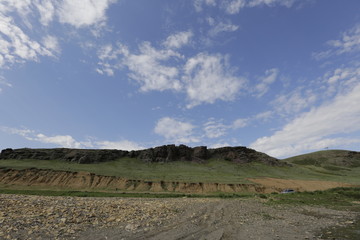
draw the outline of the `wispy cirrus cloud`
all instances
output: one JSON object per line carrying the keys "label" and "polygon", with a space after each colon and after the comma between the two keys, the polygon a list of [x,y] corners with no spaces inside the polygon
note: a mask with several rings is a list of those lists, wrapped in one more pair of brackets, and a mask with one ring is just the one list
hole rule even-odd
{"label": "wispy cirrus cloud", "polygon": [[302,111],[311,106],[315,103],[318,98],[318,94],[314,93],[313,89],[308,89],[303,87],[299,87],[297,88],[284,94],[280,94],[276,96],[276,97],[271,103],[271,104],[277,112],[279,114],[283,116],[296,114]]}
{"label": "wispy cirrus cloud", "polygon": [[257,84],[256,84],[254,88],[255,96],[260,97],[261,97],[268,92],[271,84],[275,82],[277,78],[279,73],[279,69],[275,68],[273,68],[265,71],[265,76],[259,78],[260,82]]}
{"label": "wispy cirrus cloud", "polygon": [[193,34],[189,29],[188,31],[178,32],[167,37],[167,38],[163,43],[164,46],[171,49],[176,49],[189,44],[190,41],[193,36]]}
{"label": "wispy cirrus cloud", "polygon": [[[360,131],[360,106],[358,103],[360,100],[360,78],[348,73],[341,78],[342,82],[352,82],[351,86],[345,87],[347,90],[340,91],[330,100],[326,101],[318,107],[312,107],[311,110],[304,112],[293,119],[280,130],[276,132],[271,136],[259,138],[249,146],[251,147],[277,157],[283,157],[297,154],[308,151],[321,149],[327,147],[345,147],[352,144],[360,142],[359,138],[341,137],[341,134],[350,134]],[[338,76],[343,72],[349,71],[344,69],[341,70],[337,69],[335,75],[328,75],[327,81],[331,83],[340,80]],[[300,103],[299,108],[302,109],[309,104],[307,100],[304,101],[297,99],[292,102],[291,99],[285,100],[288,103]],[[356,72],[360,70],[359,68],[353,68],[352,72]],[[292,111],[289,105],[283,105],[289,107],[288,111]]]}
{"label": "wispy cirrus cloud", "polygon": [[312,56],[317,60],[325,59],[335,55],[339,55],[349,53],[355,53],[360,51],[360,25],[359,23],[355,25],[355,26],[348,30],[342,33],[340,39],[327,41],[327,45],[331,48],[330,49],[323,51],[313,53]]}
{"label": "wispy cirrus cloud", "polygon": [[239,13],[241,9],[245,8],[249,8],[261,6],[265,6],[272,7],[277,5],[281,6],[290,7],[298,0],[225,0],[221,1],[211,0],[194,0],[193,3],[194,7],[197,12],[199,12],[203,10],[204,6],[209,7],[214,7],[218,6],[222,9],[228,14],[235,14]]}
{"label": "wispy cirrus cloud", "polygon": [[246,6],[247,2],[246,0],[227,0],[222,3],[222,8],[229,14],[235,14],[239,12],[240,10]]}
{"label": "wispy cirrus cloud", "polygon": [[202,11],[204,5],[207,6],[216,6],[216,0],[193,0],[193,4],[196,11],[198,12]]}
{"label": "wispy cirrus cloud", "polygon": [[208,33],[210,37],[214,37],[223,32],[233,32],[239,29],[239,26],[231,23],[229,20],[225,21],[218,21],[211,17],[209,17],[208,16],[207,21],[211,28],[210,29]]}
{"label": "wispy cirrus cloud", "polygon": [[228,126],[222,123],[222,121],[216,121],[216,120],[212,118],[203,125],[203,129],[206,137],[211,139],[212,138],[218,138],[227,134],[227,130],[228,130],[230,126]]}
{"label": "wispy cirrus cloud", "polygon": [[11,84],[7,81],[6,80],[4,77],[0,76],[0,94],[2,91],[2,86],[8,87],[12,87],[12,84]]}

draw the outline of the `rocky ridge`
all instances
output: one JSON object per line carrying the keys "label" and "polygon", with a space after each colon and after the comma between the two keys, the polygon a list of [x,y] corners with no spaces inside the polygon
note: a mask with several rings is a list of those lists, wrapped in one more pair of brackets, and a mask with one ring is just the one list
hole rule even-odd
{"label": "rocky ridge", "polygon": [[81,163],[95,163],[111,161],[124,157],[137,158],[147,162],[161,162],[184,161],[193,161],[202,162],[212,158],[223,159],[234,162],[240,163],[259,162],[273,166],[286,165],[286,163],[260,152],[244,147],[225,147],[213,149],[209,149],[205,146],[200,146],[192,148],[184,145],[165,145],[157,147],[141,150],[132,151],[116,150],[90,149],[73,149],[65,148],[43,149],[32,149],[28,148],[14,149],[9,148],[1,151],[0,155],[0,159],[29,159],[48,160],[55,159],[72,162]]}

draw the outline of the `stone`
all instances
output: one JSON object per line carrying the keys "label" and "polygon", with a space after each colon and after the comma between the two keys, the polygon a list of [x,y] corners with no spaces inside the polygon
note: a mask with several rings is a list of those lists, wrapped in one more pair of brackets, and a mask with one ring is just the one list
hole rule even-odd
{"label": "stone", "polygon": [[125,228],[126,231],[135,231],[139,226],[140,225],[132,224],[127,224]]}

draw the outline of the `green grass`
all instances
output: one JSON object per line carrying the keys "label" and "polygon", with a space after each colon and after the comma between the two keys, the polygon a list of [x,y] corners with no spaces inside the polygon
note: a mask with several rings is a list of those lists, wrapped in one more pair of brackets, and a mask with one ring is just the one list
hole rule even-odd
{"label": "green grass", "polygon": [[137,159],[127,158],[123,158],[115,161],[93,164],[81,164],[61,161],[59,160],[35,160],[31,159],[21,160],[0,160],[0,167],[16,169],[23,169],[35,167],[41,169],[47,169],[76,172],[83,171],[94,173],[100,175],[123,177],[129,179],[156,181],[202,182],[205,183],[249,183],[248,178],[272,177],[277,178],[291,179],[312,180],[338,181],[356,184],[360,184],[360,168],[349,168],[341,167],[335,168],[297,165],[292,167],[274,167],[259,163],[238,164],[223,160],[210,159],[205,163],[200,163],[179,161],[166,163],[146,163]]}
{"label": "green grass", "polygon": [[322,151],[319,151],[307,154],[305,154],[285,159],[285,161],[300,165],[311,165],[318,166],[331,165],[341,167],[360,167],[360,153],[343,150],[326,150]]}
{"label": "green grass", "polygon": [[48,196],[59,196],[82,197],[115,197],[138,198],[247,198],[255,196],[254,194],[226,193],[200,194],[195,194],[173,193],[146,193],[124,192],[105,192],[83,191],[59,190],[58,191],[50,190],[21,189],[0,189],[0,194],[14,194],[25,195]]}
{"label": "green grass", "polygon": [[327,207],[331,208],[353,210],[360,211],[360,206],[358,203],[360,200],[360,188],[335,188],[324,191],[304,192],[300,192],[285,194],[271,194],[269,198],[269,204],[284,204],[307,205],[318,205]]}

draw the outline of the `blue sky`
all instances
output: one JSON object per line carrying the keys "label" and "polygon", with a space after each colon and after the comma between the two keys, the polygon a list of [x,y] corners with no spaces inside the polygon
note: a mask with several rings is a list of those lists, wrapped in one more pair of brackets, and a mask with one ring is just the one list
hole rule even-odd
{"label": "blue sky", "polygon": [[209,147],[234,146],[246,146],[280,158],[323,149],[343,149],[360,150],[360,1],[354,0],[156,0],[1,0],[0,5],[0,148],[43,147],[138,149],[167,144],[205,145]]}

